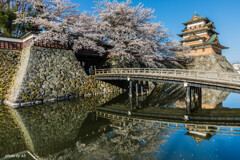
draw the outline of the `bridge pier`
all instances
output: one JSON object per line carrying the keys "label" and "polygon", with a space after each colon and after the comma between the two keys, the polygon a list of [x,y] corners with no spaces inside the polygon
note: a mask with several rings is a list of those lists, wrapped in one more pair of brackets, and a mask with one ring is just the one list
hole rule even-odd
{"label": "bridge pier", "polygon": [[202,107],[202,88],[198,88],[198,94],[197,92],[198,96],[198,101],[197,102],[198,106]]}
{"label": "bridge pier", "polygon": [[187,115],[190,115],[191,113],[191,103],[186,101],[186,107]]}
{"label": "bridge pier", "polygon": [[147,80],[146,85],[147,95],[149,95],[149,84]]}
{"label": "bridge pier", "polygon": [[145,94],[149,95],[149,85],[147,81],[133,81],[129,78],[128,77],[129,85],[129,97],[133,97],[133,94],[136,94],[136,96],[145,95]]}
{"label": "bridge pier", "polygon": [[134,96],[131,94],[133,93],[132,88],[132,83],[133,83],[130,79],[129,84],[129,97],[130,97]]}
{"label": "bridge pier", "polygon": [[190,87],[190,92],[191,102],[194,102],[195,98],[195,88],[194,87]]}
{"label": "bridge pier", "polygon": [[136,107],[139,107],[139,98],[140,97],[136,96]]}
{"label": "bridge pier", "polygon": [[136,83],[136,96],[138,96],[140,94],[138,93],[139,91],[138,87],[139,89],[138,84],[138,80]]}
{"label": "bridge pier", "polygon": [[201,88],[197,87],[195,87],[187,86],[186,89],[186,101],[189,102],[197,100],[200,98],[201,98]]}
{"label": "bridge pier", "polygon": [[195,89],[194,93],[194,97],[196,101],[197,100],[199,96],[198,93],[199,95],[199,88],[195,88],[194,91]]}
{"label": "bridge pier", "polygon": [[133,94],[136,94],[136,96],[144,95],[147,94],[148,96],[149,92],[149,85],[147,81],[134,81],[130,80],[130,78],[128,79],[129,83],[129,97],[133,97]]}
{"label": "bridge pier", "polygon": [[142,81],[141,83],[141,94],[143,97],[144,93],[144,87]]}
{"label": "bridge pier", "polygon": [[191,100],[191,90],[190,86],[187,86],[186,89],[186,99],[185,97],[186,101],[186,102],[190,102]]}
{"label": "bridge pier", "polygon": [[190,115],[193,109],[196,110],[198,110],[198,107],[201,107],[201,96],[202,98],[201,92],[201,88],[197,87],[192,87],[185,84],[186,90],[186,98],[185,96],[186,104],[186,110],[188,115]]}
{"label": "bridge pier", "polygon": [[132,97],[128,98],[130,99],[130,111],[133,111],[133,104]]}

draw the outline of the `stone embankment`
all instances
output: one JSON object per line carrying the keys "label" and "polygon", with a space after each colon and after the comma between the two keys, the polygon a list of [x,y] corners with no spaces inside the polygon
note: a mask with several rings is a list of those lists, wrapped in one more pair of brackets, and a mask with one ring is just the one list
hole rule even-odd
{"label": "stone embankment", "polygon": [[223,56],[215,54],[208,54],[210,55],[205,55],[193,57],[189,63],[188,63],[187,67],[188,69],[203,70],[210,71],[227,72],[232,72],[237,73],[236,71],[228,61],[225,56]]}
{"label": "stone embankment", "polygon": [[[91,77],[87,76],[83,68],[79,65],[77,60],[73,52],[69,50],[58,49],[39,47],[34,46],[26,48],[21,52],[5,51],[0,52],[1,56],[1,64],[6,64],[1,66],[1,75],[3,79],[1,77],[1,83],[0,90],[2,95],[1,101],[5,100],[5,104],[12,106],[18,106],[29,105],[37,103],[42,103],[48,101],[52,101],[74,97],[86,95],[95,95],[114,92],[121,91],[121,89],[107,83],[97,81]],[[18,68],[16,72],[17,66]]]}
{"label": "stone embankment", "polygon": [[0,50],[0,102],[2,102],[6,97],[8,91],[11,85],[12,80],[13,76],[15,73],[17,69],[17,66],[19,62],[20,55],[20,51],[14,51]]}
{"label": "stone embankment", "polygon": [[230,92],[219,90],[217,90],[204,88],[202,90],[202,108],[207,109],[214,109],[220,107],[221,109],[222,105],[222,102],[225,101],[230,93]]}

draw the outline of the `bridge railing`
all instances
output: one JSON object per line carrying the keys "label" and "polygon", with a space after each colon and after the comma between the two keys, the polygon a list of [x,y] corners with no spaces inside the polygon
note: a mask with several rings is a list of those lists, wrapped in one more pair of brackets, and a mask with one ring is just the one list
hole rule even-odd
{"label": "bridge railing", "polygon": [[226,123],[225,125],[223,124],[218,124],[218,122],[211,122],[211,124],[202,124],[191,122],[193,123],[188,123],[173,121],[165,121],[150,119],[147,118],[149,117],[132,117],[121,115],[117,115],[112,113],[97,111],[96,113],[98,118],[99,117],[105,118],[116,121],[133,123],[140,124],[162,128],[177,130],[185,131],[192,130],[190,131],[207,132],[215,132],[218,134],[238,135],[240,135],[240,126],[235,125],[237,126],[232,125],[232,126]]}
{"label": "bridge railing", "polygon": [[205,80],[217,82],[222,82],[238,84],[240,85],[240,74],[236,73],[216,72],[210,71],[194,70],[174,69],[165,69],[145,68],[112,68],[110,69],[97,69],[95,72],[96,76],[101,75],[108,75],[112,74],[117,75],[127,75],[132,76],[130,75],[148,76],[152,75],[157,76],[163,76],[179,78],[185,78],[192,79]]}

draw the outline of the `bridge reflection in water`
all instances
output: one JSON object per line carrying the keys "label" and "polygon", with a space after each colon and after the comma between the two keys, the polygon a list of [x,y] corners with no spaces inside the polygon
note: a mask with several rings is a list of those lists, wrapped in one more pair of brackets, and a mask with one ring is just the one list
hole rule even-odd
{"label": "bridge reflection in water", "polygon": [[[222,102],[226,99],[230,92],[228,92],[210,89],[204,89],[198,90],[190,87],[192,93],[198,92],[201,94],[195,95],[193,93],[189,99],[185,98],[184,87],[175,85],[170,85],[164,84],[163,86],[157,87],[153,91],[149,96],[137,96],[133,98],[129,98],[126,103],[127,95],[122,95],[115,101],[114,99],[110,102],[98,108],[97,112],[97,116],[115,121],[122,126],[124,126],[129,123],[141,124],[153,126],[165,129],[170,129],[183,131],[187,131],[186,135],[193,137],[198,142],[204,139],[208,140],[216,134],[240,135],[240,108],[232,109],[222,106]],[[164,92],[168,92],[167,96],[163,97]]]}
{"label": "bridge reflection in water", "polygon": [[[12,111],[12,116],[18,126],[16,134],[20,139],[17,145],[12,142],[4,146],[0,146],[1,157],[7,154],[11,154],[27,150],[35,157],[45,159],[57,159],[60,157],[63,159],[92,159],[97,158],[104,159],[113,159],[114,157],[120,159],[136,159],[144,157],[149,159],[153,159],[154,153],[161,150],[160,144],[164,144],[168,142],[168,137],[173,133],[178,131],[184,136],[193,138],[197,144],[204,140],[208,141],[214,137],[220,135],[233,135],[238,137],[240,134],[240,108],[232,109],[223,106],[222,103],[227,97],[229,92],[210,89],[201,89],[200,96],[191,96],[189,103],[186,103],[186,89],[184,86],[175,84],[159,84],[147,95],[129,97],[127,93],[117,96],[118,95],[103,98],[91,98],[83,100],[69,101],[59,102],[51,104],[21,108]],[[2,133],[1,138],[10,138]],[[18,144],[22,144],[22,148],[16,147]],[[20,136],[20,131],[24,134]]]}

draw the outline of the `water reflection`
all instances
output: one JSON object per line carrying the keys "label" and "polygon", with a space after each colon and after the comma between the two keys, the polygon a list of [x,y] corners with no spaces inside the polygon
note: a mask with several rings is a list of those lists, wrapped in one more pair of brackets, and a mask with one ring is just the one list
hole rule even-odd
{"label": "water reflection", "polygon": [[148,97],[144,96],[129,98],[127,94],[123,94],[100,107],[98,109],[102,111],[106,111],[121,114],[126,114],[136,116],[155,117],[168,120],[169,119],[185,120],[194,121],[206,121],[233,122],[240,122],[240,108],[233,108],[225,107],[221,104],[228,96],[230,92],[221,91],[210,89],[202,89],[202,93],[200,98],[192,99],[190,105],[186,103],[185,98],[185,88],[181,86],[171,85],[165,85],[158,86]]}
{"label": "water reflection", "polygon": [[1,105],[0,106],[0,157],[3,157],[8,154],[12,154],[20,151],[25,149],[26,147],[24,139],[22,135],[21,129],[19,127],[16,120],[8,107]]}
{"label": "water reflection", "polygon": [[189,129],[188,127],[188,132],[184,134],[191,137],[196,141],[196,142],[198,146],[200,142],[205,140],[209,141],[212,136],[213,136],[217,133],[213,130],[217,128],[215,127],[211,127],[214,129],[211,131],[206,131],[208,130],[204,131],[202,130],[198,131],[194,131],[196,130],[192,127],[190,127]]}
{"label": "water reflection", "polygon": [[[176,146],[196,147],[200,150],[206,143],[210,147],[209,152],[213,150],[215,141],[220,135],[227,136],[234,139],[240,139],[240,108],[225,107],[222,102],[228,97],[229,93],[210,89],[202,89],[201,102],[197,99],[193,99],[191,105],[187,106],[185,102],[185,88],[177,85],[160,84],[152,91],[150,95],[129,98],[127,93],[120,95],[112,95],[87,98],[71,101],[65,101],[49,104],[21,108],[13,110],[1,105],[0,112],[0,153],[0,157],[9,154],[17,153],[23,151],[29,151],[38,159],[124,159],[179,159],[171,156],[177,153],[185,156],[186,158],[191,159],[193,155],[198,154],[197,149],[193,152],[190,147],[189,150],[178,152]],[[224,146],[228,139],[222,139],[219,143]],[[197,155],[201,158],[207,158]]]}
{"label": "water reflection", "polygon": [[230,93],[226,100],[223,102],[223,106],[230,108],[240,108],[239,105],[240,103],[239,102],[240,98],[240,94],[234,93]]}
{"label": "water reflection", "polygon": [[78,133],[82,123],[83,123],[89,111],[87,107],[83,107],[76,101],[70,104],[69,106],[69,102],[63,102],[46,105],[43,105],[35,107],[21,108],[17,110],[19,117],[18,121],[22,123],[25,126],[21,128],[30,135],[27,137],[32,141],[28,146],[28,150],[40,156],[44,156],[61,150],[67,147],[69,147],[75,142],[78,137]]}
{"label": "water reflection", "polygon": [[[88,132],[84,134],[89,138],[81,139],[77,142],[75,147],[70,149],[70,148],[63,151],[42,159],[118,159],[122,160],[139,159],[152,159],[156,158],[157,151],[161,149],[159,144],[163,144],[167,141],[164,137],[168,136],[172,131],[160,128],[156,126],[150,125],[146,125],[134,123],[122,122],[116,120],[104,118],[97,115],[98,120],[93,121],[95,127],[88,128]],[[99,122],[103,121],[107,122],[108,119],[108,123],[104,123],[100,124]],[[94,123],[98,121],[98,125]]]}
{"label": "water reflection", "polygon": [[93,111],[96,107],[101,105],[105,103],[111,99],[117,96],[119,94],[113,94],[111,95],[100,96],[81,99],[70,101],[63,101],[55,103],[33,106],[18,108],[16,110],[6,106],[0,106],[0,128],[1,134],[0,153],[0,157],[4,157],[6,155],[20,152],[25,151],[29,151],[41,157],[57,152],[74,145],[79,137],[79,131],[83,123],[87,117],[89,113]]}

